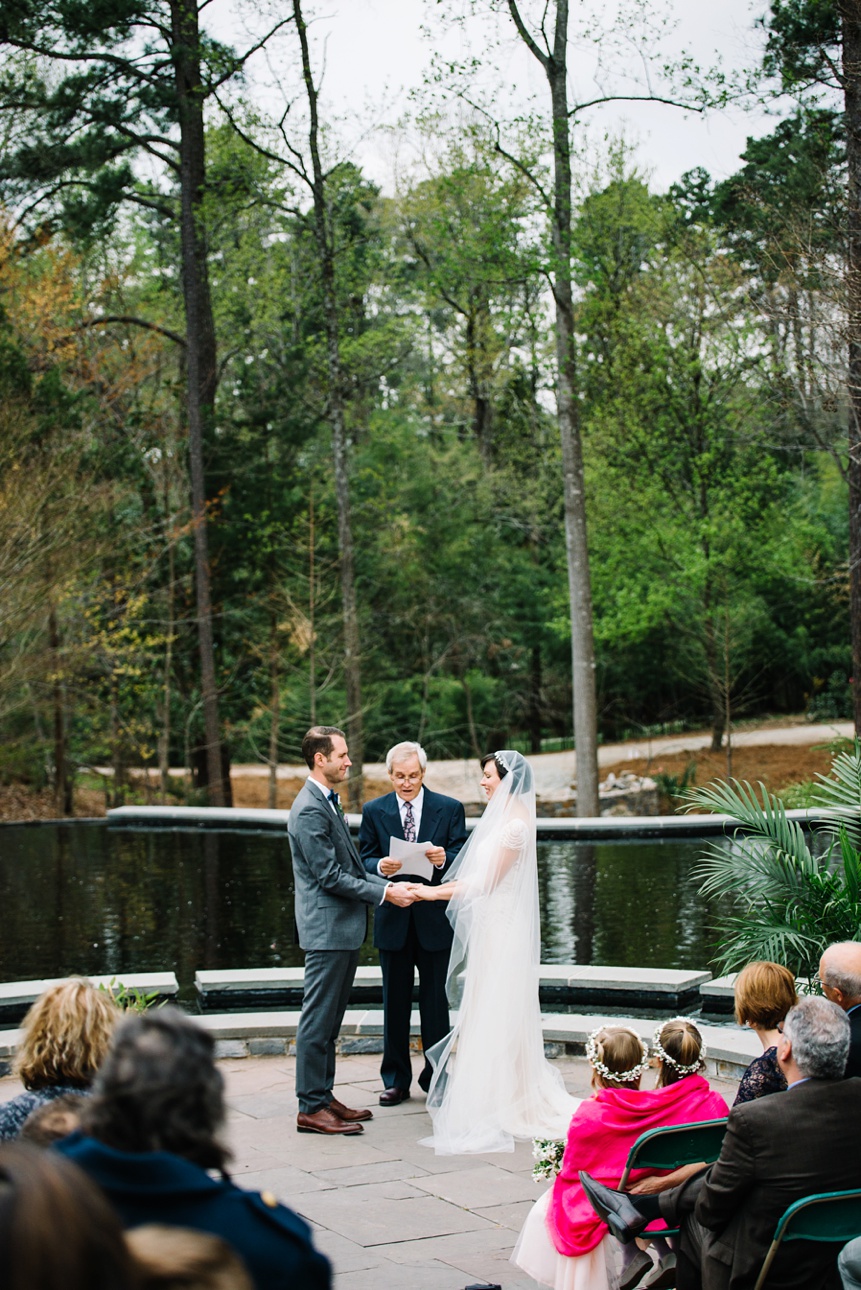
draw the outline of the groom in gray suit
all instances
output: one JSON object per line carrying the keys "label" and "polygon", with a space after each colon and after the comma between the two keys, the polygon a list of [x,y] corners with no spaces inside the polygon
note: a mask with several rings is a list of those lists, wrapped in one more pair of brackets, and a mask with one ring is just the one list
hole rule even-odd
{"label": "groom in gray suit", "polygon": [[364,1132],[361,1122],[373,1118],[370,1109],[353,1110],[334,1098],[335,1046],[367,929],[367,906],[388,902],[406,907],[414,900],[407,884],[393,884],[378,876],[367,874],[351,837],[340,804],[337,788],[347,778],[351,763],[344,734],[338,727],[314,726],[305,735],[301,750],[311,773],[291,808],[288,823],[294,878],[296,921],[305,958],[303,1005],[296,1040],[296,1089],[299,1105],[297,1128],[300,1132],[355,1135]]}

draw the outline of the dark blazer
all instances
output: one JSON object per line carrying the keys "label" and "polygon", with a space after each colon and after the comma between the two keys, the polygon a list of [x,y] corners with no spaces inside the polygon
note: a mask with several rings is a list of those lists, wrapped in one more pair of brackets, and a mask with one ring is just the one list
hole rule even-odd
{"label": "dark blazer", "polygon": [[199,1166],[167,1152],[147,1153],[122,1153],[78,1132],[56,1144],[56,1149],[79,1166],[103,1189],[127,1229],[151,1223],[196,1229],[222,1237],[242,1257],[258,1290],[328,1290],[332,1276],[327,1258],[313,1248],[309,1226],[291,1210],[268,1195],[242,1190],[228,1180],[213,1178]]}
{"label": "dark blazer", "polygon": [[[396,951],[404,948],[411,918],[420,944],[426,950],[449,950],[452,942],[452,928],[446,916],[447,901],[420,902],[403,909],[389,903],[375,910],[374,943],[378,949]],[[443,847],[446,852],[446,863],[434,872],[430,885],[439,885],[467,838],[464,807],[457,799],[429,791],[425,786],[419,840]],[[359,834],[360,853],[367,873],[376,875],[379,860],[388,855],[391,837],[404,838],[397,795],[392,792],[365,804]],[[409,880],[405,875],[395,874],[392,881]]]}
{"label": "dark blazer", "polygon": [[382,900],[388,880],[366,872],[343,816],[336,815],[316,784],[305,783],[289,812],[288,827],[294,879],[294,907],[300,947],[305,950],[355,950],[361,946],[367,934],[367,907]]}
{"label": "dark blazer", "polygon": [[[703,1265],[703,1290],[752,1290],[780,1217],[791,1203],[811,1193],[861,1188],[861,1079],[834,1081],[810,1080],[786,1091],[732,1108],[720,1157],[707,1174],[695,1208],[695,1218],[708,1230]],[[780,1248],[766,1285],[783,1290],[839,1290],[840,1282],[836,1267],[839,1246],[793,1241]]]}
{"label": "dark blazer", "polygon": [[849,1078],[861,1076],[861,1004],[848,1014],[850,1025],[850,1046],[844,1078]]}

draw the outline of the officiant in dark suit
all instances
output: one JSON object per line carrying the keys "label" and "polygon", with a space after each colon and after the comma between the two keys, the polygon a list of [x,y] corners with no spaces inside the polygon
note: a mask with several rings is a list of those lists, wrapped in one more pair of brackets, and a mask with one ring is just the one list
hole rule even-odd
{"label": "officiant in dark suit", "polygon": [[[404,909],[388,903],[375,910],[374,943],[379,951],[383,977],[384,1045],[381,1073],[384,1085],[380,1105],[395,1105],[409,1098],[412,1075],[409,1047],[411,1006],[416,967],[419,973],[419,1004],[422,1044],[424,1053],[450,1031],[446,981],[452,934],[444,902],[417,902]],[[434,867],[430,885],[438,885],[467,838],[463,805],[457,800],[425,789],[423,782],[428,758],[419,743],[401,742],[388,751],[385,764],[394,791],[365,804],[359,835],[360,853],[367,872],[397,882],[411,879],[401,861],[389,855],[391,838],[428,844],[425,854]],[[425,1092],[429,1087],[432,1071],[427,1059],[418,1083]]]}

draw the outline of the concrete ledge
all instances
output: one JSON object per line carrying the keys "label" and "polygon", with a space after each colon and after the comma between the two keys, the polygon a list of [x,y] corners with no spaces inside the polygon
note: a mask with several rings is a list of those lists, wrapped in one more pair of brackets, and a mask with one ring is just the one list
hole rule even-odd
{"label": "concrete ledge", "polygon": [[[669,970],[568,964],[558,965],[541,965],[539,982],[540,996],[545,1003],[590,1004],[617,1007],[656,1007],[662,1009],[679,1008],[697,1002],[700,986],[711,978],[707,970]],[[261,1007],[288,1007],[300,1005],[304,986],[304,969],[300,967],[197,971],[195,983],[203,1010],[230,1008],[252,1010]],[[382,1001],[382,972],[378,966],[358,968],[349,1000],[354,1003]]]}
{"label": "concrete ledge", "polygon": [[[612,816],[592,818],[540,817],[536,823],[539,840],[572,839],[585,841],[690,838],[723,835],[738,828],[738,822],[728,816],[714,814],[710,815],[638,816]],[[116,827],[192,829],[286,831],[290,811],[259,808],[234,808],[159,806],[124,806],[107,811],[108,824]],[[808,824],[827,819],[827,810],[788,810],[788,819]],[[361,814],[348,814],[346,820],[353,833],[359,830]],[[467,817],[467,829],[473,828],[477,822],[475,817]]]}
{"label": "concrete ledge", "polygon": [[705,1013],[720,1015],[731,1015],[734,1011],[734,986],[738,973],[732,973],[703,983],[700,987],[700,994],[702,1002],[702,1008]]}
{"label": "concrete ledge", "polygon": [[[151,972],[147,973],[121,973],[86,977],[93,985],[108,988],[113,984],[129,991],[139,991],[144,995],[156,994],[160,1002],[177,996],[179,985],[174,972]],[[34,1001],[46,990],[72,978],[66,977],[0,983],[0,1023],[20,1022]]]}
{"label": "concrete ledge", "polygon": [[[300,1015],[298,1010],[249,1014],[209,1014],[195,1019],[215,1038],[217,1058],[292,1055],[295,1051],[295,1037]],[[649,1043],[661,1018],[631,1018],[582,1013],[578,1014],[544,1014],[541,1020],[547,1056],[583,1055],[589,1034],[604,1023],[630,1026]],[[704,1025],[697,1022],[707,1046],[707,1074],[725,1079],[738,1079],[751,1060],[761,1052],[759,1042],[751,1032],[741,1028]],[[353,1009],[345,1013],[337,1046],[341,1054],[360,1052],[382,1053],[383,1014],[381,1010]],[[6,1073],[20,1038],[20,1030],[0,1031],[0,1072]],[[416,1010],[411,1017],[411,1046],[418,1051],[420,1044],[419,1014]]]}

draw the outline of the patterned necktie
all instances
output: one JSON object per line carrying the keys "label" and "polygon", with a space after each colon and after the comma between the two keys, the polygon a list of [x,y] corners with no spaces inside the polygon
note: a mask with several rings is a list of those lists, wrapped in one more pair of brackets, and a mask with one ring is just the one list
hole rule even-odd
{"label": "patterned necktie", "polygon": [[404,815],[404,837],[407,842],[416,842],[416,831],[412,803],[406,801]]}

